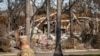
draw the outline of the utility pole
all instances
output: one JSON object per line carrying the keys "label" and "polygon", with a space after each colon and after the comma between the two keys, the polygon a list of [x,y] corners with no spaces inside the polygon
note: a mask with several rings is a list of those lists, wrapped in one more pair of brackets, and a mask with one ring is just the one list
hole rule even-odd
{"label": "utility pole", "polygon": [[48,23],[47,28],[48,28],[47,31],[47,35],[49,39],[50,35],[50,0],[48,0],[46,1],[47,5],[47,25]]}
{"label": "utility pole", "polygon": [[61,41],[61,17],[62,5],[62,0],[57,0],[57,12],[56,25],[56,45],[55,49],[54,56],[63,56],[63,53],[62,53],[60,39]]}

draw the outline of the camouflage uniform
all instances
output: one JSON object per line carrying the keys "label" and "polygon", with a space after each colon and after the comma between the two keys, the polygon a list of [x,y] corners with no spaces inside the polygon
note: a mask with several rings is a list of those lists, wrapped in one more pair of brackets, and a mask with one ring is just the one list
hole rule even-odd
{"label": "camouflage uniform", "polygon": [[20,37],[22,44],[21,49],[22,49],[20,53],[21,56],[35,56],[35,53],[34,52],[30,47],[29,43],[27,39],[27,36],[22,36]]}

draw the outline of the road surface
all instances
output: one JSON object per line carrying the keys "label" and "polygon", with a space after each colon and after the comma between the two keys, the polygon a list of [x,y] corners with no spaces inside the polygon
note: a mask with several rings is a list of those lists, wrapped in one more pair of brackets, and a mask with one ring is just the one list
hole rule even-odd
{"label": "road surface", "polygon": [[[95,54],[100,54],[100,49],[94,49],[82,50],[77,50],[70,49],[66,50],[63,50],[63,52],[64,56],[69,55],[82,55]],[[54,52],[54,50],[50,51],[37,51],[36,56],[53,56]],[[17,53],[0,53],[0,56],[17,56]]]}

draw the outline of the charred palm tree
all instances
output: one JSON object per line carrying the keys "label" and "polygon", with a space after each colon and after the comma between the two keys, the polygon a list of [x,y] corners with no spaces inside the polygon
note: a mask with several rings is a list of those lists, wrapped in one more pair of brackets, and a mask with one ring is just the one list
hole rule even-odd
{"label": "charred palm tree", "polygon": [[61,48],[60,39],[61,41],[61,27],[60,29],[61,25],[61,16],[62,4],[62,0],[57,0],[57,13],[56,26],[56,45],[55,49],[54,56],[63,56]]}

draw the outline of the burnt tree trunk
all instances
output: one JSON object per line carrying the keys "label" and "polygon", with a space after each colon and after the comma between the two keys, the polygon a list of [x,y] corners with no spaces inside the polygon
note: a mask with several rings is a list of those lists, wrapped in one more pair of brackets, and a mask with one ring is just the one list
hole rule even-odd
{"label": "burnt tree trunk", "polygon": [[72,5],[72,0],[69,0],[69,12],[70,24],[70,37],[73,37],[73,21],[72,14],[72,10],[71,3]]}
{"label": "burnt tree trunk", "polygon": [[29,42],[30,41],[30,37],[29,39],[30,35],[30,23],[31,15],[30,4],[30,0],[26,0],[26,16],[25,14],[26,18],[26,33],[25,33],[28,37]]}
{"label": "burnt tree trunk", "polygon": [[61,48],[61,43],[60,45],[61,40],[60,42],[61,38],[61,17],[62,5],[62,0],[57,0],[57,12],[56,25],[56,45],[55,49],[54,56],[63,56]]}
{"label": "burnt tree trunk", "polygon": [[10,4],[10,0],[8,0],[8,9],[9,11],[8,16],[9,14],[8,23],[8,31],[12,30],[10,29],[11,27],[10,23],[11,25],[11,17],[10,19],[11,13],[11,9]]}
{"label": "burnt tree trunk", "polygon": [[48,28],[47,31],[48,31],[47,34],[49,39],[50,29],[50,0],[47,0],[47,25],[48,23],[47,28]]}

